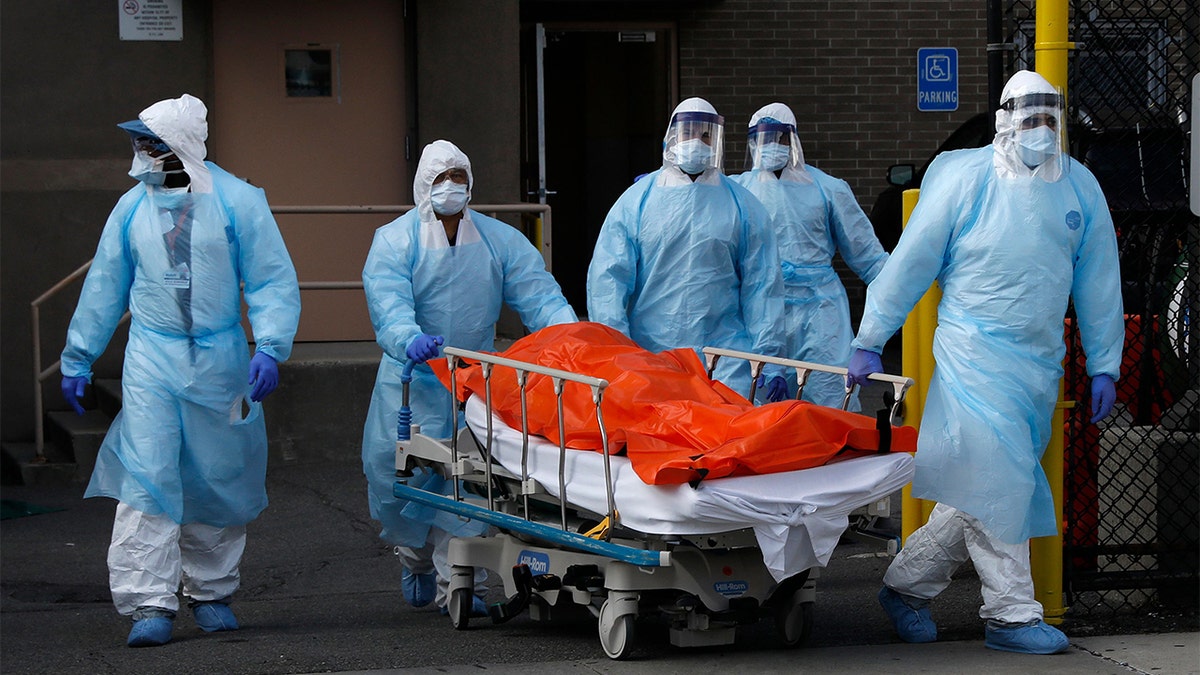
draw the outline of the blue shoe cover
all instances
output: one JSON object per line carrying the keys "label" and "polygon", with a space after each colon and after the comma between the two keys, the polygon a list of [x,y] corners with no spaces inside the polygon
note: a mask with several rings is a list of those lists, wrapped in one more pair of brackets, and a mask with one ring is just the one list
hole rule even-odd
{"label": "blue shoe cover", "polygon": [[219,602],[202,602],[195,604],[192,608],[194,618],[197,626],[206,632],[212,632],[238,630],[239,625],[234,614],[227,604]]}
{"label": "blue shoe cover", "polygon": [[1009,624],[997,621],[988,621],[986,628],[985,646],[996,650],[1032,654],[1055,654],[1069,649],[1069,641],[1066,634],[1038,619],[1027,623]]}
{"label": "blue shoe cover", "polygon": [[878,601],[888,615],[899,637],[907,643],[923,643],[932,642],[937,639],[937,628],[932,618],[927,601],[904,595],[884,586],[878,594]]}
{"label": "blue shoe cover", "polygon": [[424,607],[434,600],[436,592],[436,575],[432,573],[413,574],[409,569],[405,568],[402,573],[402,590],[405,600],[414,608]]}
{"label": "blue shoe cover", "polygon": [[166,617],[152,617],[136,620],[134,623],[127,640],[127,646],[132,647],[146,647],[163,645],[170,641],[173,627],[173,620]]}

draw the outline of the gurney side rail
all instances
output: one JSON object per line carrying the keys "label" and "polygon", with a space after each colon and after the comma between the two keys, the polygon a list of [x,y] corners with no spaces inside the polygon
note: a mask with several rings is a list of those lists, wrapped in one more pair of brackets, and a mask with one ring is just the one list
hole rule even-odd
{"label": "gurney side rail", "polygon": [[[701,350],[704,355],[708,374],[711,378],[719,358],[723,356],[742,359],[748,361],[751,367],[751,385],[748,400],[753,401],[757,387],[757,379],[762,373],[763,365],[768,363],[796,369],[798,386],[796,400],[800,400],[810,372],[817,371],[846,376],[847,368],[751,353],[715,347],[705,347]],[[889,416],[894,420],[898,417],[900,405],[907,391],[915,383],[911,378],[881,373],[873,373],[867,378],[892,385],[893,398]],[[846,387],[841,407],[844,411],[848,408],[852,394],[857,390],[857,385]]]}
{"label": "gurney side rail", "polygon": [[520,532],[557,545],[600,555],[640,567],[668,567],[672,564],[670,551],[658,551],[632,547],[592,538],[568,530],[564,530],[496,511],[450,497],[432,493],[398,482],[393,485],[394,496],[468,518],[485,522],[504,529]]}
{"label": "gurney side rail", "polygon": [[[485,401],[487,412],[487,432],[485,445],[488,507],[494,509],[491,474],[493,433],[492,422],[491,372],[496,365],[515,369],[520,390],[522,445],[521,490],[525,515],[529,515],[529,495],[537,490],[528,473],[529,439],[526,384],[529,373],[534,373],[551,377],[556,395],[559,444],[559,497],[562,531],[567,531],[567,496],[564,471],[566,456],[562,393],[565,381],[576,382],[590,387],[603,448],[608,448],[608,438],[601,407],[604,392],[608,385],[607,380],[524,362],[492,354],[451,347],[442,349],[449,358],[450,374],[453,389],[457,390],[456,372],[459,358],[468,359],[480,362],[485,384]],[[609,453],[603,452],[609,528],[604,536],[607,540],[619,524],[619,514],[616,510]],[[457,434],[451,440],[452,465],[458,467]],[[455,405],[452,410],[453,428],[458,428],[458,409]],[[454,499],[459,502],[459,487],[455,480]]]}

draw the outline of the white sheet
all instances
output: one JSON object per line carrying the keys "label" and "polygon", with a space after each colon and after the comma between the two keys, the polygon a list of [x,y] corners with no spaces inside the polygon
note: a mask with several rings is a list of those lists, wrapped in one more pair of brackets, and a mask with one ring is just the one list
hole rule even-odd
{"label": "white sheet", "polygon": [[[752,527],[768,568],[778,582],[810,567],[826,566],[853,510],[887,496],[912,480],[912,456],[906,452],[860,457],[806,470],[764,475],[729,477],[703,481],[696,489],[688,485],[647,485],[639,478],[625,456],[610,457],[616,504],[623,526],[648,534],[688,535],[711,534]],[[569,504],[603,515],[607,510],[602,454],[598,452],[566,450],[566,488]],[[558,446],[539,436],[530,436],[529,474],[551,494],[558,498]],[[492,450],[498,462],[520,476],[522,434],[494,416]],[[484,403],[473,396],[466,405],[466,420],[482,443],[485,439],[487,414]]]}

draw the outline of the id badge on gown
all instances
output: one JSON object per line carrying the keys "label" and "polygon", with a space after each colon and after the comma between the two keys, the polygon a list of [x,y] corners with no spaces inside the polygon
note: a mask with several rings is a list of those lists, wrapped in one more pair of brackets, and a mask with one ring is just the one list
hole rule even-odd
{"label": "id badge on gown", "polygon": [[190,270],[187,263],[181,263],[169,269],[164,274],[163,281],[165,287],[178,289],[186,289],[190,288]]}

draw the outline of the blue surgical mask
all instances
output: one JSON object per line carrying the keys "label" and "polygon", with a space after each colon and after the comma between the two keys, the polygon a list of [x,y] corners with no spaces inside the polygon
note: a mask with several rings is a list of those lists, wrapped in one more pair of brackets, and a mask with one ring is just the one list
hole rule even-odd
{"label": "blue surgical mask", "polygon": [[779,170],[787,166],[791,156],[791,147],[778,143],[772,142],[764,144],[758,151],[758,160],[756,168],[768,171],[774,171]]}
{"label": "blue surgical mask", "polygon": [[712,147],[700,139],[691,139],[677,144],[674,148],[677,166],[684,172],[690,174],[700,174],[711,165],[713,154]]}
{"label": "blue surgical mask", "polygon": [[136,151],[129,174],[134,179],[150,185],[162,185],[166,177],[164,170],[164,161],[162,157],[154,158],[144,151]]}
{"label": "blue surgical mask", "polygon": [[445,216],[457,214],[462,211],[468,200],[468,190],[466,185],[449,180],[445,180],[432,186],[431,195],[432,210],[437,214]]}
{"label": "blue surgical mask", "polygon": [[1058,134],[1047,126],[1043,125],[1030,129],[1017,130],[1016,135],[1017,149],[1021,159],[1027,166],[1034,167],[1039,166],[1057,153],[1058,149]]}

